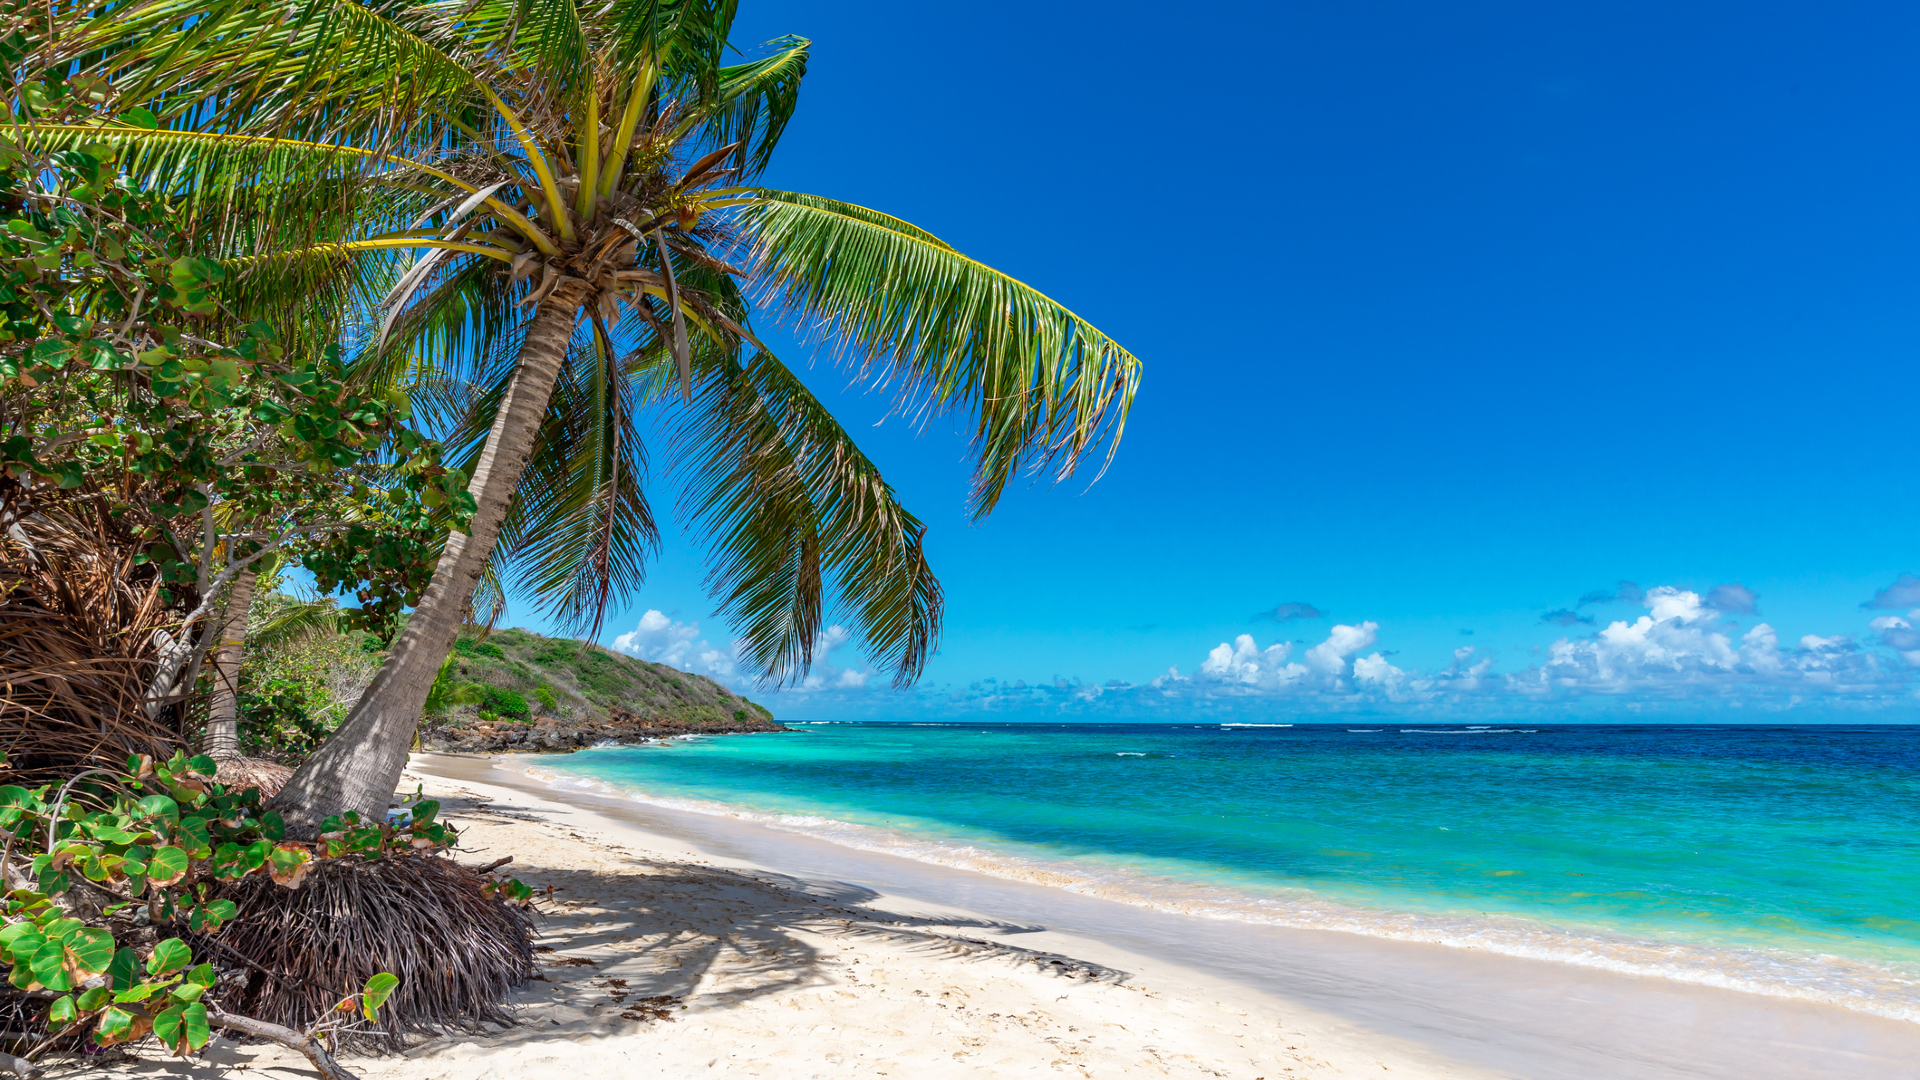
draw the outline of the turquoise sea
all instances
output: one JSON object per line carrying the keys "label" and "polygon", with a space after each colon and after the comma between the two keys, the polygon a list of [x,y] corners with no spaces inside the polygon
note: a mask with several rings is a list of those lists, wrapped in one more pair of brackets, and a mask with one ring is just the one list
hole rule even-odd
{"label": "turquoise sea", "polygon": [[537,770],[551,780],[705,813],[736,815],[858,847],[1204,917],[1334,930],[1476,948],[1838,1004],[1920,1023],[1920,727],[1301,724],[1294,726],[827,723],[800,726],[794,734],[689,738],[540,759]]}

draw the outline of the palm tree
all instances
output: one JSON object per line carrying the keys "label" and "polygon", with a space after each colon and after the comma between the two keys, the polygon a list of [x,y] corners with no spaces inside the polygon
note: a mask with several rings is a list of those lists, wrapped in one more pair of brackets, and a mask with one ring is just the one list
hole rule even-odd
{"label": "palm tree", "polygon": [[609,599],[637,585],[656,529],[642,491],[643,411],[665,415],[686,510],[712,548],[714,596],[744,640],[745,660],[773,682],[805,673],[830,597],[903,686],[918,676],[936,641],[942,600],[923,553],[923,529],[831,416],[753,331],[756,310],[810,329],[873,382],[896,388],[903,408],[967,416],[978,454],[971,509],[984,517],[1019,470],[1051,466],[1064,477],[1094,448],[1116,440],[1140,378],[1137,359],[1062,305],[903,221],[858,205],[756,185],[795,106],[809,42],[779,38],[740,64],[722,65],[733,0],[620,0],[584,7],[567,0],[431,0],[427,2],[134,0],[72,38],[75,56],[105,72],[124,100],[148,103],[159,126],[47,130],[47,136],[115,145],[144,182],[169,187],[239,273],[233,303],[252,310],[356,306],[369,317],[361,364],[368,377],[404,381],[466,440],[475,512],[465,532],[452,532],[429,585],[375,681],[334,737],[301,768],[276,802],[297,833],[333,810],[384,811],[425,701],[495,554],[560,617],[596,631]]}

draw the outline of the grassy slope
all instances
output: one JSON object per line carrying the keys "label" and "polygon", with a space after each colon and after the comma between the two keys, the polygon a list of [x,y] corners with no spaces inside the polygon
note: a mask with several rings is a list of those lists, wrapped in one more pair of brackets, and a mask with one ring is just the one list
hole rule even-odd
{"label": "grassy slope", "polygon": [[[564,719],[603,720],[618,708],[645,718],[694,724],[772,719],[771,712],[704,677],[618,654],[584,642],[550,638],[517,629],[495,631],[482,642],[469,634],[456,643],[457,668],[463,680],[506,688],[525,697],[535,716],[556,716]],[[538,699],[538,689],[544,685],[552,694],[556,707],[548,707]]]}

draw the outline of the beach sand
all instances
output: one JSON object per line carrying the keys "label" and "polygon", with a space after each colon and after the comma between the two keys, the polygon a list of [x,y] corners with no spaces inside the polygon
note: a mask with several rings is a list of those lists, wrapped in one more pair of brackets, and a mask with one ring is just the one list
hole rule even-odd
{"label": "beach sand", "polygon": [[[403,1056],[346,1061],[364,1080],[663,1076],[840,1077],[1421,1077],[1425,1078],[1920,1077],[1920,1025],[1701,986],[1342,934],[1265,928],[1137,911],[1037,884],[1018,886],[724,819],[679,814],[590,793],[554,790],[522,771],[539,759],[417,755],[404,786],[422,785],[462,830],[463,862],[514,856],[513,873],[543,893],[541,979],[516,997],[524,1022],[502,1033],[430,1040]],[[150,1060],[116,1071],[131,1076],[309,1075],[305,1060],[278,1048],[215,1042],[200,1062]]]}
{"label": "beach sand", "polygon": [[[1248,989],[1071,935],[881,894],[849,884],[792,878],[771,867],[719,863],[678,840],[527,791],[490,782],[487,761],[429,754],[425,769],[410,770],[404,787],[422,783],[462,832],[462,861],[477,863],[512,854],[511,872],[553,900],[541,903],[541,979],[517,996],[523,1023],[499,1034],[430,1040],[403,1057],[360,1057],[342,1062],[366,1080],[541,1077],[545,1080],[635,1076],[880,1077],[1393,1077],[1468,1080],[1492,1074],[1451,1065],[1408,1045],[1281,1003]],[[155,1059],[115,1071],[125,1076],[297,1076],[309,1071],[303,1058],[274,1046],[239,1046],[218,1038],[199,1063]]]}

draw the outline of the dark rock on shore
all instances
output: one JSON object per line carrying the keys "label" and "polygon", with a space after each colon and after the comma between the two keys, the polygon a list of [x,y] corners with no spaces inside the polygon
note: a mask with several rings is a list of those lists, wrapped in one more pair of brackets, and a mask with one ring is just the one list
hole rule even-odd
{"label": "dark rock on shore", "polygon": [[508,720],[451,722],[422,730],[421,739],[425,749],[473,753],[531,752],[569,752],[604,743],[637,743],[680,735],[779,732],[791,730],[767,717],[751,714],[735,719],[644,717],[616,707],[604,718],[568,719],[537,717],[528,723]]}

